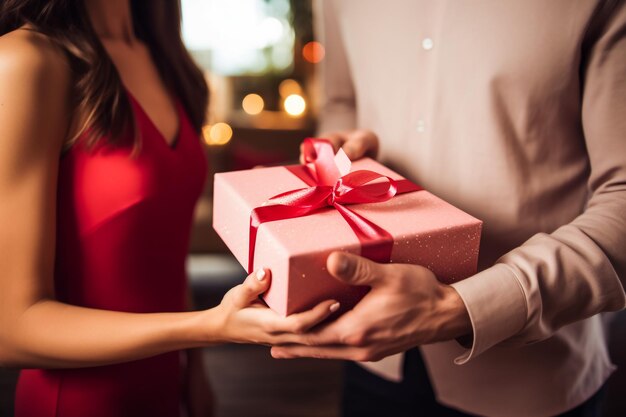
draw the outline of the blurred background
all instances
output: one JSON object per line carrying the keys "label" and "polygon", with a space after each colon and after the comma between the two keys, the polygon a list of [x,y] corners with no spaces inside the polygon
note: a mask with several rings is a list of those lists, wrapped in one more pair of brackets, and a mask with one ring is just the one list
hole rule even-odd
{"label": "blurred background", "polygon": [[[210,170],[205,189],[197,207],[188,266],[196,308],[206,308],[216,305],[227,290],[242,281],[246,274],[229,252],[211,227],[212,191],[213,174],[217,172],[296,162],[302,139],[315,133],[318,103],[318,66],[324,59],[324,45],[316,41],[313,30],[313,13],[311,0],[182,0],[184,41],[199,65],[204,69],[211,91],[208,123],[203,130],[204,149],[210,162]],[[205,349],[206,369],[214,388],[218,417],[294,417],[338,417],[342,362],[311,360],[276,361],[272,359],[266,347],[231,345]],[[626,416],[626,404],[623,397],[626,390],[626,376],[622,370],[611,378],[605,416],[611,417]],[[626,346],[626,317],[623,312],[616,320],[611,320],[613,361],[619,366],[626,368],[626,352],[617,346]],[[12,402],[16,371],[0,370],[0,417],[12,415]]]}
{"label": "blurred background", "polygon": [[[210,162],[210,171],[205,190],[197,207],[188,266],[196,307],[205,308],[218,304],[225,291],[245,279],[246,273],[228,251],[211,226],[213,173],[218,172],[297,162],[301,140],[315,134],[318,103],[318,79],[316,67],[324,58],[324,46],[314,39],[311,0],[182,0],[184,41],[198,63],[205,71],[211,92],[208,123],[203,130],[205,149]],[[341,362],[308,360],[284,361],[273,360],[266,347],[230,345],[205,350],[205,364],[218,400],[216,416],[329,417],[338,416],[342,366]]]}
{"label": "blurred background", "polygon": [[[316,65],[324,59],[324,47],[313,38],[311,1],[278,0],[183,0],[183,39],[199,65],[204,69],[211,91],[208,123],[203,130],[205,149],[210,160],[211,173],[297,161],[299,145],[303,138],[311,135],[315,132],[318,84]],[[212,174],[209,176],[205,193],[197,209],[197,224],[192,243],[193,252],[203,253],[224,251],[221,242],[209,227],[211,215]]]}

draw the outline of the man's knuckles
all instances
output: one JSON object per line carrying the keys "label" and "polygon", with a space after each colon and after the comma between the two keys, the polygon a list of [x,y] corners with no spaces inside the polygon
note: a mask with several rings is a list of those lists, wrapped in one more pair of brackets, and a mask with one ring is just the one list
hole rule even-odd
{"label": "man's knuckles", "polygon": [[348,331],[340,338],[340,342],[345,345],[355,347],[365,347],[371,344],[372,341],[371,334],[367,329],[357,328]]}

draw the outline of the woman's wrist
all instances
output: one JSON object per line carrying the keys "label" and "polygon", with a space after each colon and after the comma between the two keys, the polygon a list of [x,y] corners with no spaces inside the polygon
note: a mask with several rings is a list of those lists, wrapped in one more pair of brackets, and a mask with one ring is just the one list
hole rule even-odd
{"label": "woman's wrist", "polygon": [[219,311],[219,306],[207,310],[192,312],[190,319],[185,325],[185,332],[191,339],[191,344],[190,349],[218,344],[227,342],[224,332],[223,320]]}

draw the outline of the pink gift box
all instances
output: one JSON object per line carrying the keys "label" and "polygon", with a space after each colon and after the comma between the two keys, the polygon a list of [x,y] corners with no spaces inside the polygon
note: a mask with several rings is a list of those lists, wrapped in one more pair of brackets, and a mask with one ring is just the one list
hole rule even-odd
{"label": "pink gift box", "polygon": [[[355,234],[336,209],[328,207],[308,216],[264,223],[259,226],[255,248],[254,268],[268,267],[272,273],[272,284],[264,299],[271,308],[281,315],[287,315],[310,308],[327,299],[337,299],[344,310],[355,305],[367,292],[367,288],[347,286],[334,278],[326,271],[326,258],[332,252],[338,250],[360,254],[361,244]],[[433,271],[442,282],[449,283],[468,277],[476,272],[479,245],[482,222],[424,190],[397,195],[383,203],[349,205],[349,208],[389,232],[394,239],[390,262],[422,265]],[[308,186],[284,166],[215,174],[213,226],[244,268],[248,269],[250,216],[253,209],[263,205],[273,196]],[[370,170],[397,180],[404,178],[374,160],[367,158],[352,162],[352,170]]]}

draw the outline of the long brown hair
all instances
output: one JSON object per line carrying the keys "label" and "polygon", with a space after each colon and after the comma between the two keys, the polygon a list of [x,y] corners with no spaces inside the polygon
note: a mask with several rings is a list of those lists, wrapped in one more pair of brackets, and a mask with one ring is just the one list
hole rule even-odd
{"label": "long brown hair", "polygon": [[[77,114],[83,115],[76,137],[81,134],[87,135],[87,145],[93,145],[103,137],[114,143],[128,128],[134,126],[130,103],[116,69],[92,27],[84,4],[85,0],[0,0],[0,36],[26,25],[32,29],[47,36],[66,53],[74,79],[72,96]],[[208,98],[208,89],[202,73],[195,64],[182,42],[180,0],[130,0],[136,36],[148,46],[160,74],[166,85],[182,103],[195,129],[199,133],[204,122]]]}

